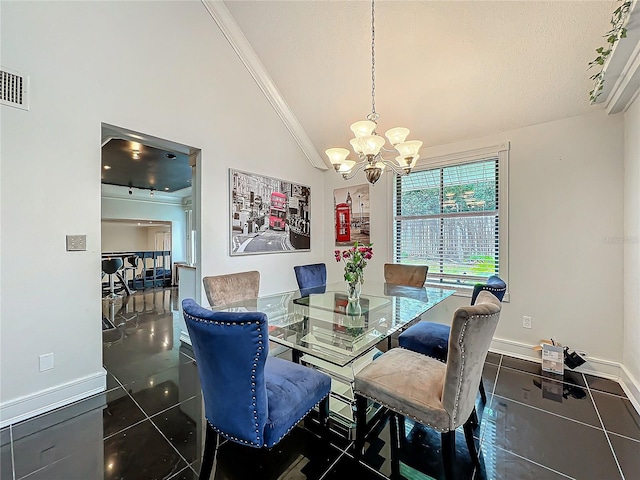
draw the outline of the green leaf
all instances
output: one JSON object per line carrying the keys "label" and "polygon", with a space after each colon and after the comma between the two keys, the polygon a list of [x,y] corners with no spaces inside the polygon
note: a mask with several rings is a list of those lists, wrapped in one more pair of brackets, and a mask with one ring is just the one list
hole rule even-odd
{"label": "green leaf", "polygon": [[600,47],[596,49],[596,52],[600,54],[603,52],[604,47]]}

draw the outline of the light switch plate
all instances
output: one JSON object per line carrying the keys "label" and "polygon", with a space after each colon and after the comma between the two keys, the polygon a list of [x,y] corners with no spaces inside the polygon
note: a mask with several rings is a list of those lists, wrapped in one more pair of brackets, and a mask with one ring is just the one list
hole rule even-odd
{"label": "light switch plate", "polygon": [[66,251],[86,251],[86,235],[66,235]]}

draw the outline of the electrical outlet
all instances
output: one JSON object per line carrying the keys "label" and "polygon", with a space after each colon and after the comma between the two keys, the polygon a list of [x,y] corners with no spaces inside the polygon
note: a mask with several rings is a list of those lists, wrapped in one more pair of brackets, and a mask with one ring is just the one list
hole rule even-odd
{"label": "electrical outlet", "polygon": [[532,317],[528,316],[523,316],[523,320],[522,324],[523,328],[531,329],[532,327]]}
{"label": "electrical outlet", "polygon": [[44,354],[39,356],[39,371],[41,372],[55,368],[54,367],[54,354],[52,353],[47,353],[49,354]]}

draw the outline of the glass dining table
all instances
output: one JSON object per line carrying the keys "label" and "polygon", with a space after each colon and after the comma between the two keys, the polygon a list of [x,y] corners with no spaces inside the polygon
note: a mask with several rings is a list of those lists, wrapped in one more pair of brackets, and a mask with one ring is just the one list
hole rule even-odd
{"label": "glass dining table", "polygon": [[354,375],[378,354],[377,344],[390,345],[391,336],[418,321],[424,313],[453,294],[454,290],[427,287],[419,288],[372,282],[367,281],[363,286],[359,302],[348,302],[345,282],[336,283],[303,291],[294,291],[265,296],[215,307],[213,310],[235,312],[259,311],[267,314],[271,354],[290,350],[293,361],[319,369],[330,375],[333,380],[330,401],[331,424],[351,438],[355,426],[354,417],[354,398],[352,388]]}

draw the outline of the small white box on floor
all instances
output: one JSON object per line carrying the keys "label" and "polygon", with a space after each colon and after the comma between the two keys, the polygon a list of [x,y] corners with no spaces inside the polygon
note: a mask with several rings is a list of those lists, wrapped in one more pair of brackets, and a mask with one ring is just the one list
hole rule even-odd
{"label": "small white box on floor", "polygon": [[548,372],[563,375],[564,371],[564,354],[562,346],[543,343],[542,346],[542,370]]}

